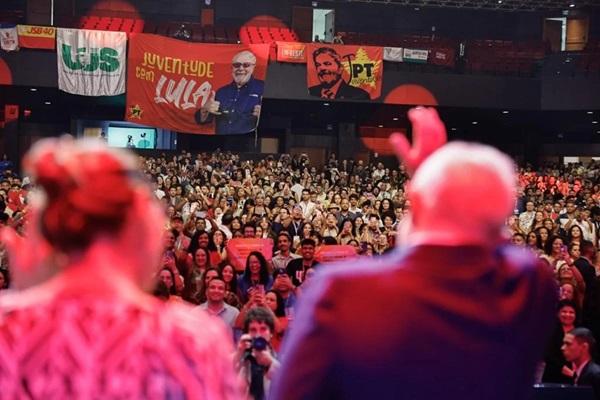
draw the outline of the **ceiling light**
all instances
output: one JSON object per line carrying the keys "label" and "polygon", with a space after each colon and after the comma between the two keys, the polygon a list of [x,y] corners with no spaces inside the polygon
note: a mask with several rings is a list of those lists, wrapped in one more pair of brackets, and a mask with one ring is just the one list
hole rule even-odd
{"label": "ceiling light", "polygon": [[325,106],[329,106],[331,104],[327,102],[326,102],[322,104]]}
{"label": "ceiling light", "polygon": [[47,105],[51,105],[51,102],[49,101],[45,101],[44,104]]}
{"label": "ceiling light", "polygon": [[473,121],[472,123],[473,125],[477,125],[479,123],[477,121]]}
{"label": "ceiling light", "polygon": [[394,121],[398,121],[400,119],[398,117],[394,117],[393,119]]}
{"label": "ceiling light", "polygon": [[509,111],[508,110],[504,110],[503,112],[502,110],[502,114],[509,114]]}
{"label": "ceiling light", "polygon": [[379,128],[383,128],[383,125],[378,125]]}
{"label": "ceiling light", "polygon": [[598,124],[598,121],[594,120],[596,121],[592,121],[592,124]]}
{"label": "ceiling light", "polygon": [[592,115],[593,113],[593,111],[588,111],[587,113],[588,115]]}
{"label": "ceiling light", "polygon": [[31,93],[32,92],[35,92],[39,89],[35,88],[30,88]]}
{"label": "ceiling light", "polygon": [[457,129],[458,128],[453,128],[455,127],[451,128],[451,131],[456,131]]}
{"label": "ceiling light", "polygon": [[573,3],[569,4],[570,9],[571,8],[574,8],[576,6],[574,5],[576,4]]}
{"label": "ceiling light", "polygon": [[504,2],[502,0],[497,0],[499,1],[496,3],[501,4]]}

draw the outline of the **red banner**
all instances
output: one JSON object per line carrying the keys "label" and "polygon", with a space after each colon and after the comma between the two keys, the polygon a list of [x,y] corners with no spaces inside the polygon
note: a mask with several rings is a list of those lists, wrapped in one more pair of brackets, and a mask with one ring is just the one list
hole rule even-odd
{"label": "red banner", "polygon": [[326,99],[338,99],[371,100],[376,99],[380,96],[383,73],[383,47],[336,45],[317,43],[307,44],[307,82],[310,95]]}
{"label": "red banner", "polygon": [[440,48],[436,49],[432,49],[430,53],[430,62],[433,64],[445,66],[449,67],[453,67],[455,64],[455,52],[453,49],[445,48]]}
{"label": "red banner", "polygon": [[236,238],[228,241],[226,247],[228,259],[229,259],[238,272],[244,271],[246,264],[246,260],[249,254],[254,251],[258,251],[265,257],[267,261],[271,261],[272,257],[273,243],[273,239],[260,239]]}
{"label": "red banner", "polygon": [[357,257],[356,249],[352,246],[348,245],[325,245],[317,248],[315,255],[315,259],[320,263],[333,262],[345,260],[351,258]]}
{"label": "red banner", "polygon": [[302,63],[306,63],[306,44],[302,43],[292,42],[276,42],[277,50],[277,62]]}
{"label": "red banner", "polygon": [[19,47],[26,48],[48,49],[51,50],[55,48],[56,40],[56,28],[47,26],[18,25],[17,28],[18,33]]}
{"label": "red banner", "polygon": [[223,135],[248,133],[255,130],[260,114],[270,44],[246,45],[204,44],[187,42],[151,34],[138,34],[132,36],[129,42],[129,52],[127,70],[127,87],[126,120],[136,123],[164,128],[179,132]]}

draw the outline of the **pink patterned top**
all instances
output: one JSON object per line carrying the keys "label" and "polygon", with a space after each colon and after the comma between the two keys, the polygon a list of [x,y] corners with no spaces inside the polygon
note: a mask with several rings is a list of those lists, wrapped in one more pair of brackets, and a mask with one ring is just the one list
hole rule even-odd
{"label": "pink patterned top", "polygon": [[230,337],[222,326],[203,313],[193,311],[185,304],[163,304],[148,296],[145,302],[125,301],[114,296],[87,296],[50,295],[33,292],[0,296],[0,399],[241,399],[239,382],[233,370]]}

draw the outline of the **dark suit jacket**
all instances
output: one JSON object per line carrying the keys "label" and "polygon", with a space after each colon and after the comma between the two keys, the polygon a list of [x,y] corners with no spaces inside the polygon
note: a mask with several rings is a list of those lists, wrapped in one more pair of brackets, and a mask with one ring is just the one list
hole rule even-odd
{"label": "dark suit jacket", "polygon": [[[369,94],[364,90],[360,88],[352,86],[348,84],[343,80],[340,85],[336,94],[335,99],[343,99],[366,100],[370,100]],[[317,85],[309,88],[309,94],[312,96],[321,97],[321,91],[324,87],[321,85]]]}
{"label": "dark suit jacket", "polygon": [[282,354],[283,364],[271,388],[271,399],[301,399],[526,399],[531,393],[535,366],[542,357],[544,346],[554,323],[557,288],[550,270],[528,253],[509,247],[491,253],[476,247],[419,246],[372,260],[361,259],[322,268],[301,297],[294,324],[284,342]]}
{"label": "dark suit jacket", "polygon": [[596,399],[600,399],[600,365],[590,361],[583,369],[577,383],[578,386],[590,386],[593,388]]}

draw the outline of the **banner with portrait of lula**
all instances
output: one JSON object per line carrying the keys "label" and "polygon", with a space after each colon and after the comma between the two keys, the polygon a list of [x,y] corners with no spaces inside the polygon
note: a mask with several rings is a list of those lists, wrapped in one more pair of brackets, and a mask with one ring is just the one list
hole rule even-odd
{"label": "banner with portrait of lula", "polygon": [[370,46],[336,45],[320,43],[307,44],[306,52],[308,92],[312,96],[330,100],[338,99],[363,100],[374,100],[380,97],[383,74],[383,48]]}
{"label": "banner with portrait of lula", "polygon": [[140,124],[159,127],[186,133],[229,135],[249,133],[256,129],[260,116],[269,52],[269,44],[247,45],[193,43],[150,34],[139,34],[131,36],[129,48],[127,83],[126,120]]}

